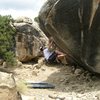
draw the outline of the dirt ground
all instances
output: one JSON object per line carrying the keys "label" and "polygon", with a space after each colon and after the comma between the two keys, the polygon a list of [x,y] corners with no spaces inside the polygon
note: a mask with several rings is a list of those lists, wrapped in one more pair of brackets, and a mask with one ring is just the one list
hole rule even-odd
{"label": "dirt ground", "polygon": [[47,82],[52,84],[56,87],[53,89],[36,89],[30,88],[24,89],[23,90],[23,86],[20,86],[22,89],[21,93],[22,95],[23,100],[100,100],[100,78],[99,78],[92,74],[82,69],[78,68],[75,69],[74,66],[66,65],[59,64],[51,65],[42,64],[41,67],[35,66],[36,64],[35,65],[31,63],[26,63],[28,64],[23,64],[23,65],[14,69],[14,71],[16,74],[14,75],[16,82]]}

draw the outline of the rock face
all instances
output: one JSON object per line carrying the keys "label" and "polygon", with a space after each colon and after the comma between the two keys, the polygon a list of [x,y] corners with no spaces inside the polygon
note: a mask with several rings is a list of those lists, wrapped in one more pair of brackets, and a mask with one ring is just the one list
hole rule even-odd
{"label": "rock face", "polygon": [[48,0],[44,5],[40,11],[39,16],[40,27],[48,37],[52,35],[55,41],[55,42],[62,51],[68,54],[69,58],[74,62],[86,68],[91,71],[98,73],[100,73],[100,41],[99,43],[100,37],[100,19],[99,21],[100,15],[100,0]]}
{"label": "rock face", "polygon": [[45,44],[45,43],[47,40],[46,36],[42,35],[43,34],[37,27],[32,25],[31,21],[29,19],[29,23],[28,20],[23,21],[25,20],[24,19],[22,20],[23,19],[18,19],[18,21],[15,21],[14,25],[17,31],[16,40],[16,55],[19,61],[24,62],[28,61],[32,59],[41,55],[40,51],[40,47]]}
{"label": "rock face", "polygon": [[17,91],[16,89],[16,85],[12,74],[7,73],[3,72],[0,72],[0,100],[21,100],[21,96],[20,95]]}

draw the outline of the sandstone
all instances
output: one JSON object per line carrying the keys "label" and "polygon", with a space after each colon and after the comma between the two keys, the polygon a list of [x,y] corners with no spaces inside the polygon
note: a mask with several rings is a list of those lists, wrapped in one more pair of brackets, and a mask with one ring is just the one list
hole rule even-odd
{"label": "sandstone", "polygon": [[43,32],[39,30],[39,26],[38,28],[32,25],[25,22],[17,22],[19,23],[14,23],[14,25],[17,31],[16,38],[16,56],[19,61],[23,62],[27,62],[33,59],[34,58],[36,58],[42,55],[41,50],[40,52],[40,47],[45,45],[47,41],[47,38],[44,34],[43,36]]}
{"label": "sandstone", "polygon": [[93,72],[100,73],[100,41],[99,43],[100,37],[100,19],[99,21],[100,15],[100,1],[98,0],[48,0],[43,6],[40,11],[39,14],[39,23],[40,27],[46,35],[49,38],[51,35],[54,39],[54,41],[60,50],[67,54],[67,60],[72,64],[76,64],[81,66],[88,70]]}
{"label": "sandstone", "polygon": [[21,96],[17,90],[16,87],[16,85],[13,75],[8,73],[2,72],[0,72],[0,100],[22,100],[21,97]]}

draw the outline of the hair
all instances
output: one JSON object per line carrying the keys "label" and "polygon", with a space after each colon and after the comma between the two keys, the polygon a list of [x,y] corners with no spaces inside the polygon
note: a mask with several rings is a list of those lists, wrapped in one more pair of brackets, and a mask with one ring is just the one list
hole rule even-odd
{"label": "hair", "polygon": [[43,47],[44,46],[40,47],[40,51],[43,51]]}

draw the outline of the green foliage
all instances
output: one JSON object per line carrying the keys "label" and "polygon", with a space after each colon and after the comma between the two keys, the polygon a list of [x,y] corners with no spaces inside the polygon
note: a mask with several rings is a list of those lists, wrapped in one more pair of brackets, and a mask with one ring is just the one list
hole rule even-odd
{"label": "green foliage", "polygon": [[35,22],[39,23],[39,19],[40,18],[36,17],[34,19]]}
{"label": "green foliage", "polygon": [[14,52],[8,51],[10,52],[6,52],[4,55],[4,59],[6,60],[8,66],[15,65],[16,63],[16,61],[14,57],[14,55],[15,57]]}
{"label": "green foliage", "polygon": [[15,57],[14,52],[14,47],[15,43],[14,45],[15,41],[14,43],[15,39],[14,38],[16,31],[12,25],[13,21],[13,20],[11,16],[0,16],[0,57],[4,59],[7,63],[11,65],[12,64],[14,64],[14,55]]}

